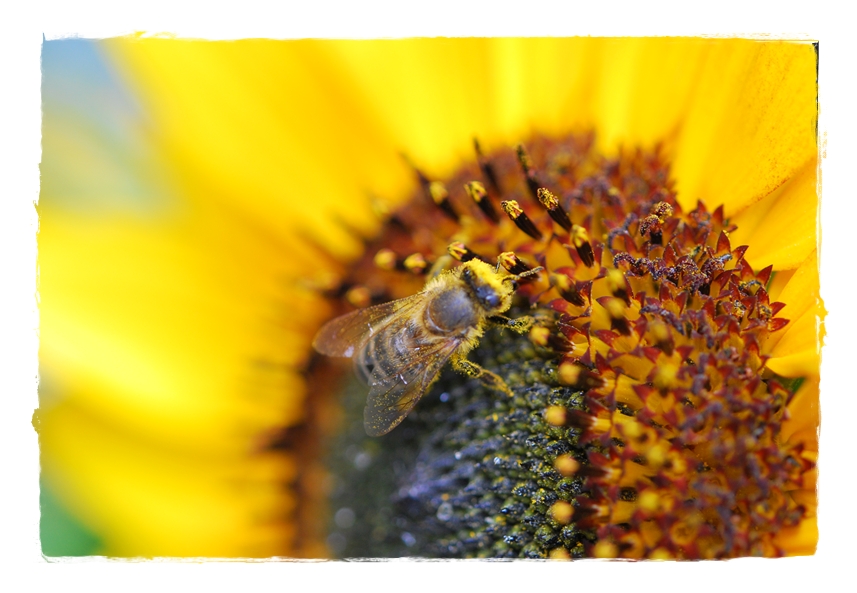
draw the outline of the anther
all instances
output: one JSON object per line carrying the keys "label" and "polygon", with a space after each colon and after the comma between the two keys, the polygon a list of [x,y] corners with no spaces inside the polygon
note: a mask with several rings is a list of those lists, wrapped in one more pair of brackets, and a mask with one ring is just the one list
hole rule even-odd
{"label": "anther", "polygon": [[422,273],[429,267],[429,263],[421,253],[415,253],[405,258],[403,263],[404,267],[411,272],[418,274]]}
{"label": "anther", "polygon": [[674,346],[670,331],[668,327],[665,324],[658,321],[653,321],[649,326],[655,345],[668,355],[671,355],[674,350]]}
{"label": "anther", "polygon": [[562,525],[566,525],[570,523],[572,519],[574,509],[572,505],[565,501],[556,501],[549,509],[550,516],[558,523]]}
{"label": "anther", "polygon": [[609,315],[611,323],[611,330],[616,331],[623,335],[630,335],[631,331],[629,322],[625,315],[626,306],[621,299],[613,297],[601,297],[598,301],[606,310]]}
{"label": "anther", "polygon": [[573,225],[571,232],[571,240],[580,258],[587,267],[591,267],[595,264],[595,259],[589,238],[588,233],[584,227],[577,225]]}
{"label": "anther", "polygon": [[368,288],[359,285],[353,287],[348,290],[345,296],[346,300],[352,305],[359,308],[363,308],[367,306],[371,303],[371,294]]}
{"label": "anther", "polygon": [[[530,330],[529,337],[531,341],[537,346],[546,347],[548,346],[551,335],[549,328],[545,327],[535,326]],[[551,424],[550,420],[547,421]]]}
{"label": "anther", "polygon": [[654,369],[653,384],[662,394],[666,394],[669,390],[675,386],[678,377],[679,369],[675,364],[668,363],[659,365]]}
{"label": "anther", "polygon": [[464,263],[474,259],[477,259],[490,264],[489,260],[471,250],[461,242],[452,242],[447,249],[448,253],[455,259]]}
{"label": "anther", "polygon": [[568,454],[562,454],[555,459],[554,463],[554,467],[559,473],[565,477],[572,477],[579,471],[581,464],[572,456]]}
{"label": "anther", "polygon": [[515,200],[501,202],[501,207],[510,219],[515,223],[517,227],[531,237],[537,240],[542,239],[542,233],[529,218],[523,210]]}
{"label": "anther", "polygon": [[390,249],[384,248],[377,252],[374,258],[374,262],[377,267],[383,270],[391,271],[397,268],[399,263],[397,260],[396,254]]}
{"label": "anther", "polygon": [[475,151],[477,155],[477,159],[481,170],[486,179],[493,189],[498,195],[502,195],[502,191],[492,164],[484,155],[478,141],[475,137],[473,140]]}
{"label": "anther", "polygon": [[427,187],[427,191],[433,202],[450,218],[454,221],[458,222],[459,219],[457,214],[449,201],[449,195],[445,185],[441,182],[435,181],[429,183]]}
{"label": "anther", "polygon": [[578,291],[574,281],[564,274],[558,274],[550,273],[549,278],[550,282],[557,290],[564,300],[581,307],[585,305],[585,300],[580,291]]}
{"label": "anther", "polygon": [[477,205],[486,217],[494,223],[498,223],[500,219],[490,200],[483,184],[477,181],[468,182],[464,187],[468,195]]}
{"label": "anther", "polygon": [[647,514],[653,514],[659,510],[661,501],[659,496],[654,490],[645,490],[638,495],[638,507]]}
{"label": "anther", "polygon": [[663,242],[662,234],[663,230],[662,226],[665,218],[673,215],[673,209],[671,205],[662,201],[655,204],[651,210],[651,214],[644,218],[639,225],[639,229],[640,235],[649,235],[652,244],[660,246]]}
{"label": "anther", "polygon": [[499,257],[498,260],[502,267],[512,274],[519,275],[534,269],[521,260],[520,260],[514,252],[502,252]]}
{"label": "anther", "polygon": [[565,426],[568,419],[568,411],[565,407],[559,406],[550,406],[545,410],[544,417],[546,422],[553,426]]}
{"label": "anther", "polygon": [[564,229],[569,233],[572,227],[572,223],[564,209],[563,209],[555,195],[545,188],[539,188],[537,191],[538,200],[547,210],[552,219]]}
{"label": "anther", "polygon": [[594,434],[603,434],[609,431],[612,426],[612,421],[608,418],[602,418],[588,414],[578,410],[570,410],[562,406],[553,405],[546,408],[544,415],[545,421],[552,426],[575,427],[586,431],[590,431]]}
{"label": "anther", "polygon": [[668,202],[660,201],[652,207],[651,213],[656,216],[663,221],[664,218],[672,216],[674,211],[672,206]]}
{"label": "anther", "polygon": [[406,154],[401,155],[415,173],[422,188],[427,197],[449,217],[456,222],[458,222],[458,216],[452,208],[451,204],[448,201],[448,193],[442,182],[431,182],[425,174],[418,168],[414,164]]}
{"label": "anther", "polygon": [[593,549],[593,556],[597,558],[605,559],[618,558],[618,547],[612,542],[601,540],[596,543]]}
{"label": "anther", "polygon": [[571,560],[571,556],[567,549],[561,547],[553,549],[549,552],[548,556],[550,560],[562,561]]}
{"label": "anther", "polygon": [[581,365],[568,362],[563,362],[558,369],[558,377],[561,384],[571,386],[584,391],[597,388],[604,385],[604,380],[600,377],[585,367]]}
{"label": "anther", "polygon": [[520,143],[516,148],[517,157],[522,170],[525,176],[527,186],[530,193],[534,199],[538,200],[538,190],[540,185],[535,175],[530,158],[526,151],[525,147]]}
{"label": "anther", "polygon": [[629,295],[627,282],[624,275],[619,269],[611,268],[607,273],[606,278],[607,284],[609,289],[614,296],[624,301],[626,305],[630,306],[630,295]]}

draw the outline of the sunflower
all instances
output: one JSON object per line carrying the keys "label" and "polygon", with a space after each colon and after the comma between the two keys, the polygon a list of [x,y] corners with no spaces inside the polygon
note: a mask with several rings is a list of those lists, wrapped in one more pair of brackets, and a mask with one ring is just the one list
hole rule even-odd
{"label": "sunflower", "polygon": [[[383,229],[377,211],[394,212],[415,189],[415,175],[401,153],[429,180],[453,179],[474,156],[472,138],[477,137],[489,160],[522,142],[534,148],[545,138],[574,138],[603,159],[624,162],[625,155],[656,155],[671,180],[647,230],[651,239],[676,211],[690,215],[701,201],[729,236],[725,248],[765,290],[767,303],[785,303],[774,314],[789,323],[760,335],[757,347],[788,404],[772,440],[806,462],[787,496],[800,516],[778,531],[762,553],[812,554],[817,540],[814,459],[817,448],[820,317],[817,259],[816,51],[812,43],[731,39],[420,39],[389,41],[243,41],[224,43],[132,38],[93,42],[67,40],[44,43],[44,133],[39,248],[41,310],[40,407],[36,419],[42,455],[43,547],[47,555],[100,554],[115,556],[325,556],[322,494],[329,482],[317,460],[319,436],[334,430],[336,410],[320,391],[308,392],[306,378],[312,335],[334,309],[327,293],[357,268],[348,268]],[[590,553],[618,555],[607,536]],[[670,378],[652,377],[652,384],[669,392]],[[599,310],[609,330],[612,304]],[[517,158],[527,177],[525,149]]]}

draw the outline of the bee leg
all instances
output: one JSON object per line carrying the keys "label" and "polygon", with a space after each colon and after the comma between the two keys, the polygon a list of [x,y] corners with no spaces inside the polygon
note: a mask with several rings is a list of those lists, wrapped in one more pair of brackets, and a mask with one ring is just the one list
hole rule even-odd
{"label": "bee leg", "polygon": [[523,334],[531,328],[534,322],[534,318],[527,316],[523,316],[516,319],[511,319],[501,315],[497,315],[489,318],[489,321],[500,327],[510,329],[519,334]]}
{"label": "bee leg", "polygon": [[494,373],[468,360],[463,356],[456,356],[454,355],[451,360],[452,366],[455,370],[464,374],[470,377],[479,379],[483,384],[492,389],[503,392],[510,396],[513,395],[511,391],[502,378]]}

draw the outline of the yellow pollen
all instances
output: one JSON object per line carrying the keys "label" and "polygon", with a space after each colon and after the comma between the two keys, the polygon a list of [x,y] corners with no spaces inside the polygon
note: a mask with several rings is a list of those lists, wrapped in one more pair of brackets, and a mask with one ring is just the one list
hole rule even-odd
{"label": "yellow pollen", "polygon": [[589,242],[589,237],[588,233],[584,227],[577,225],[573,225],[571,234],[571,238],[575,247],[578,248]]}
{"label": "yellow pollen", "polygon": [[569,454],[564,454],[557,457],[554,462],[555,469],[562,475],[566,477],[570,477],[576,474],[580,467],[580,463]]}
{"label": "yellow pollen", "polygon": [[363,308],[369,305],[371,301],[371,294],[367,287],[361,286],[355,286],[348,290],[345,296],[348,303],[359,308]]}
{"label": "yellow pollen", "polygon": [[521,216],[523,213],[523,209],[519,205],[517,201],[513,200],[507,201],[501,201],[501,207],[505,213],[514,220]]}
{"label": "yellow pollen", "polygon": [[653,560],[669,560],[673,558],[673,555],[667,550],[665,548],[659,547],[650,554],[649,558]]}
{"label": "yellow pollen", "polygon": [[446,200],[449,194],[445,186],[442,182],[434,181],[429,184],[429,192],[432,198],[436,204],[441,204],[445,200]]}
{"label": "yellow pollen", "polygon": [[670,464],[670,473],[677,476],[684,475],[687,471],[688,467],[687,462],[682,456],[675,452],[671,451],[668,457]]}
{"label": "yellow pollen", "polygon": [[487,195],[484,185],[478,181],[472,181],[464,185],[467,195],[477,203],[481,202],[483,198]]}
{"label": "yellow pollen", "polygon": [[665,324],[658,322],[656,322],[649,325],[649,327],[656,342],[659,343],[667,342],[669,340],[670,336],[669,330]]}
{"label": "yellow pollen", "polygon": [[565,501],[558,501],[550,507],[549,512],[552,518],[562,525],[566,525],[570,523],[572,518],[574,509],[571,504]]}
{"label": "yellow pollen", "polygon": [[660,498],[657,493],[651,490],[646,490],[638,495],[637,503],[640,509],[649,514],[654,513],[660,508]]}
{"label": "yellow pollen", "polygon": [[448,247],[448,253],[454,258],[461,261],[463,257],[467,254],[468,250],[464,244],[460,242],[452,242]]}
{"label": "yellow pollen", "polygon": [[558,200],[554,194],[545,188],[539,188],[537,193],[539,201],[549,210],[555,209],[559,204]]}
{"label": "yellow pollen", "polygon": [[622,422],[623,433],[626,437],[631,438],[636,438],[642,435],[643,431],[642,427],[635,421],[629,418],[628,421]]}
{"label": "yellow pollen", "polygon": [[655,387],[662,391],[669,389],[675,385],[679,370],[677,366],[671,363],[667,363],[659,366],[658,365],[653,382]]}
{"label": "yellow pollen", "polygon": [[511,272],[517,265],[522,265],[520,261],[514,252],[502,252],[498,257],[498,259],[501,264],[506,270]]}
{"label": "yellow pollen", "polygon": [[374,258],[374,262],[378,268],[389,271],[395,269],[396,259],[396,255],[392,250],[384,248],[378,251]]}
{"label": "yellow pollen", "polygon": [[565,407],[559,406],[550,406],[545,410],[544,417],[546,422],[554,426],[562,426],[565,424],[567,416]]}
{"label": "yellow pollen", "polygon": [[572,286],[571,280],[565,274],[560,274],[550,273],[549,278],[550,282],[560,291],[565,291],[569,290]]}
{"label": "yellow pollen", "polygon": [[575,364],[567,362],[563,362],[558,369],[558,377],[560,382],[566,385],[576,385],[580,379],[581,367]]}
{"label": "yellow pollen", "polygon": [[593,551],[594,557],[605,559],[616,558],[618,555],[618,549],[616,545],[611,542],[602,539],[601,541],[597,542]]}
{"label": "yellow pollen", "polygon": [[546,347],[551,333],[549,329],[545,327],[533,327],[530,331],[529,336],[530,340],[535,344],[539,346]]}
{"label": "yellow pollen", "polygon": [[626,288],[624,275],[619,269],[612,268],[607,271],[606,279],[608,287],[611,293],[615,293]]}
{"label": "yellow pollen", "polygon": [[560,547],[554,549],[549,552],[549,559],[552,560],[563,561],[567,561],[571,560],[571,556],[568,551],[564,548]]}
{"label": "yellow pollen", "polygon": [[665,444],[659,442],[658,445],[650,447],[645,456],[646,460],[651,467],[657,469],[663,466],[667,459],[666,453],[664,449]]}
{"label": "yellow pollen", "polygon": [[615,319],[620,319],[624,317],[626,307],[624,303],[620,299],[616,298],[611,298],[606,301],[605,307],[611,317]]}
{"label": "yellow pollen", "polygon": [[669,203],[661,201],[657,203],[652,207],[651,212],[654,215],[662,222],[665,217],[673,216],[673,207]]}
{"label": "yellow pollen", "polygon": [[406,258],[403,263],[406,269],[416,272],[420,272],[424,270],[427,266],[427,262],[422,254],[418,253],[414,253]]}

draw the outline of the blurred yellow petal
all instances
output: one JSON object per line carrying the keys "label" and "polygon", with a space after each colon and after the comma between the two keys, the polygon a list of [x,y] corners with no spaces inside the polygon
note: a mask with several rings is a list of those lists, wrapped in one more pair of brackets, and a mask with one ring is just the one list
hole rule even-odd
{"label": "blurred yellow petal", "polygon": [[599,134],[599,143],[602,150],[613,151],[618,144],[649,146],[656,142],[673,143],[685,117],[693,91],[712,45],[710,40],[673,38],[642,38],[638,39],[612,39],[598,40],[598,66],[593,102],[596,112],[594,122]]}
{"label": "blurred yellow petal", "polygon": [[[99,552],[110,555],[266,556],[298,553],[291,534],[300,520],[295,502],[295,461],[285,452],[262,453],[273,435],[304,421],[306,387],[300,369],[306,363],[311,333],[325,315],[328,306],[307,284],[336,266],[294,233],[278,233],[212,194],[187,192],[142,107],[120,86],[90,42],[74,40],[45,46],[45,122],[39,243],[40,299],[40,406],[38,427],[42,446],[43,483],[61,503],[95,530],[101,541]],[[62,553],[61,543],[49,549]]]}
{"label": "blurred yellow petal", "polygon": [[287,289],[289,250],[224,214],[198,212],[154,228],[134,220],[101,223],[61,216],[43,207],[40,246],[42,309],[42,363],[85,399],[94,412],[197,448],[243,449],[262,427],[299,422],[302,414],[302,381],[293,369],[306,359],[309,331],[325,311],[316,301],[306,302]]}
{"label": "blurred yellow petal", "polygon": [[298,469],[288,456],[266,454],[252,455],[245,452],[201,451],[180,451],[170,444],[165,447],[112,424],[112,418],[98,419],[72,405],[62,404],[39,414],[40,444],[43,470],[67,504],[101,534],[106,548],[101,552],[121,556],[271,556],[290,548],[294,522],[288,521],[296,506],[295,496],[279,485],[293,481]]}
{"label": "blurred yellow petal", "polygon": [[[175,167],[184,193],[196,199],[226,201],[278,237],[288,237],[296,228],[321,241],[340,257],[354,256],[360,244],[330,221],[342,219],[366,229],[373,225],[369,189],[382,194],[396,194],[409,183],[408,171],[396,152],[402,148],[385,134],[383,126],[362,102],[338,64],[325,58],[325,41],[274,42],[255,40],[219,43],[147,39],[134,41],[112,40],[106,46],[135,73],[129,82],[146,101]],[[337,208],[337,204],[350,204],[348,209]]]}

